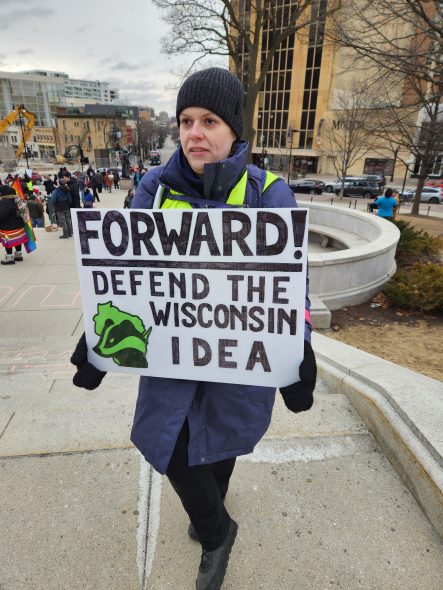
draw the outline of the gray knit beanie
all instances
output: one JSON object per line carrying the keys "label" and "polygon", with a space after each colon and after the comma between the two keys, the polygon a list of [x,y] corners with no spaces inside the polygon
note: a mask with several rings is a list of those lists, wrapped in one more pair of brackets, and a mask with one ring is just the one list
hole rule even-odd
{"label": "gray knit beanie", "polygon": [[177,99],[176,112],[177,122],[179,126],[179,115],[186,107],[197,107],[206,108],[223,119],[231,128],[237,137],[241,139],[243,131],[243,114],[244,92],[243,85],[237,77],[226,69],[213,67],[195,73],[186,79],[180,88]]}

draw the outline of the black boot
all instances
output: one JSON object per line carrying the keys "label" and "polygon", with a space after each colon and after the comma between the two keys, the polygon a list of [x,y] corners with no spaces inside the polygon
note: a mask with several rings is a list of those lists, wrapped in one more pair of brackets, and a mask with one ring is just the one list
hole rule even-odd
{"label": "black boot", "polygon": [[238,526],[236,522],[231,519],[227,536],[222,545],[213,551],[207,551],[203,549],[198,575],[196,582],[196,590],[220,590],[226,571],[229,560],[230,553],[236,537]]}

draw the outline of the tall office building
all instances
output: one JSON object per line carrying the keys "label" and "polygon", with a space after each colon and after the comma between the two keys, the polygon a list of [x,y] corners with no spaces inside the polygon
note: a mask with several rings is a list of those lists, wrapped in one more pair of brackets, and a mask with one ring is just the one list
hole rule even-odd
{"label": "tall office building", "polygon": [[[255,108],[253,125],[257,131],[252,149],[254,160],[259,163],[265,156],[272,168],[287,171],[290,157],[293,170],[309,172],[335,174],[331,153],[328,149],[327,128],[332,126],[337,129],[344,125],[342,96],[350,95],[353,83],[358,78],[364,86],[366,71],[355,72],[349,69],[342,50],[326,39],[325,32],[330,24],[327,14],[329,4],[327,0],[314,0],[311,6],[311,22],[301,31],[288,37],[273,55],[271,66],[259,93]],[[375,149],[362,149],[361,155],[349,170],[349,174],[391,174],[397,161],[397,176],[404,170],[393,147],[386,141],[380,140]],[[287,25],[290,12],[299,4],[296,0],[272,0],[275,20],[263,29],[261,40],[261,64],[268,57],[273,39]],[[237,0],[235,6],[242,23],[254,25],[253,3],[242,0]],[[239,40],[238,47],[246,84],[250,71],[249,58],[243,41]],[[434,168],[435,173],[443,173],[442,158],[437,156]],[[410,153],[401,152],[403,161],[411,159]],[[419,114],[415,120],[419,126]]]}
{"label": "tall office building", "polygon": [[47,127],[54,127],[56,110],[57,106],[78,106],[87,103],[110,103],[118,97],[118,91],[110,88],[108,82],[91,81],[71,79],[66,73],[43,70],[34,70],[23,72],[0,72],[0,118],[4,117],[17,104],[24,104],[27,109],[36,115],[38,126]]}

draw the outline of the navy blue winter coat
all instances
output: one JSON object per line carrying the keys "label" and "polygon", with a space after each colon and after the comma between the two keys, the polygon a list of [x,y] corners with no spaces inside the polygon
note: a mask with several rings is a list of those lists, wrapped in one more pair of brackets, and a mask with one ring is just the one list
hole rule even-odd
{"label": "navy blue winter coat", "polygon": [[[131,436],[133,442],[152,466],[161,473],[165,473],[179,433],[186,418],[189,424],[190,438],[188,449],[188,462],[190,466],[211,463],[228,458],[250,453],[265,433],[270,423],[275,396],[276,388],[141,376],[139,390]],[[193,173],[180,147],[166,165],[154,168],[144,175],[132,201],[131,208],[151,208],[158,183],[187,195],[225,201],[229,192],[238,181],[246,168],[247,142],[239,142],[234,155],[223,161],[205,166],[203,179]],[[263,195],[263,207],[296,207],[292,192],[283,180],[274,182]],[[310,338],[308,328],[305,332],[305,338]]]}

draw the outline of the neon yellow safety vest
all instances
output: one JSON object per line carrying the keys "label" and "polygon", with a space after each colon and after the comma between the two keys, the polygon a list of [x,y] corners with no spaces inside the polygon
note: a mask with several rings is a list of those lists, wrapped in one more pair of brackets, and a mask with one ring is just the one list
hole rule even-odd
{"label": "neon yellow safety vest", "polygon": [[33,190],[33,185],[32,181],[28,181],[26,184],[29,191],[32,192]]}
{"label": "neon yellow safety vest", "polygon": [[[237,183],[232,189],[229,194],[226,204],[230,205],[239,206],[243,205],[246,193],[248,174],[247,169]],[[161,208],[181,209],[186,208],[192,208],[191,204],[184,201],[174,199],[167,197],[161,206]],[[263,187],[262,194],[279,178],[277,175],[267,171],[265,182]],[[182,196],[182,193],[170,189],[168,194]]]}

